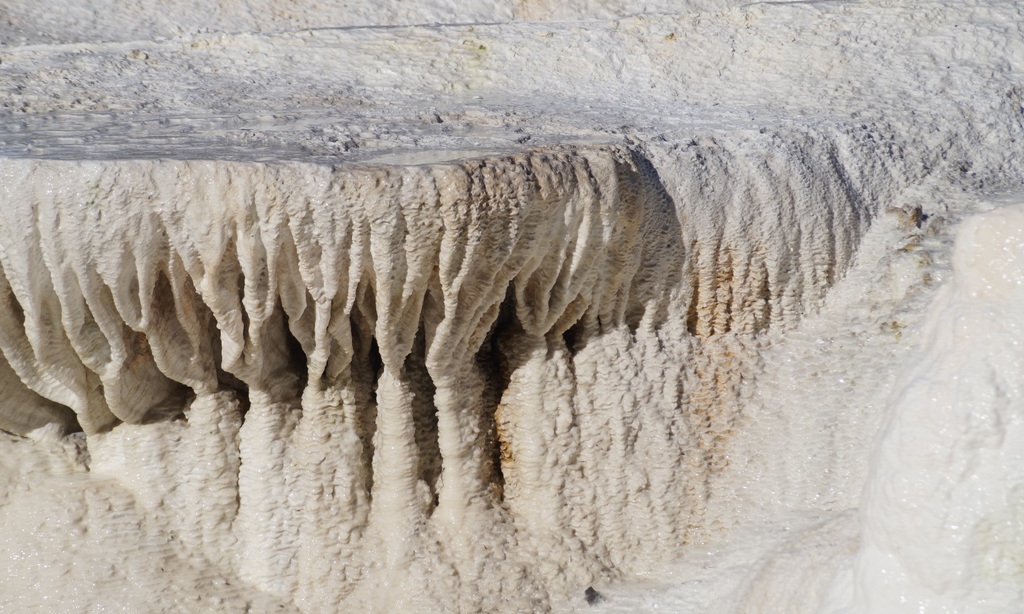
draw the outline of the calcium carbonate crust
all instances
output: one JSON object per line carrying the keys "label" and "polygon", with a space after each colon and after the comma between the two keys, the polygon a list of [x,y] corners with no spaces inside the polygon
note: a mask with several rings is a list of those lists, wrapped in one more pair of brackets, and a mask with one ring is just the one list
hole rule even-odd
{"label": "calcium carbonate crust", "polygon": [[[106,3],[95,0],[68,11],[15,2],[1,18],[0,81],[7,91],[0,138],[0,400],[0,491],[1,609],[48,611],[564,611],[588,607],[583,590],[597,585],[605,611],[645,611],[661,605],[687,612],[842,611],[1004,612],[1017,602],[1014,447],[1013,307],[1018,216],[1011,207],[967,223],[953,258],[953,285],[941,292],[926,324],[922,313],[949,275],[953,238],[962,217],[1006,204],[987,195],[1024,184],[1024,109],[1014,61],[1024,58],[1021,8],[1012,2],[926,3],[912,9],[883,3],[691,3],[684,10],[648,2],[631,15],[618,4],[479,3],[461,10],[440,4],[268,8],[257,2],[221,3],[203,24],[157,16],[146,2],[125,3],[105,22]],[[653,602],[626,582],[669,577]],[[926,365],[896,378],[922,341]],[[941,323],[960,321],[952,342]],[[587,16],[616,21],[546,21]]]}
{"label": "calcium carbonate crust", "polygon": [[[676,164],[695,164],[694,183],[675,186],[677,210],[650,163],[625,148],[558,149],[524,156],[431,167],[330,168],[307,165],[197,162],[3,162],[8,214],[2,242],[3,353],[28,390],[63,411],[5,414],[4,428],[24,433],[53,423],[88,434],[92,473],[119,478],[192,556],[307,610],[328,610],[343,602],[392,611],[407,594],[440,608],[537,607],[583,583],[651,568],[668,557],[701,525],[706,485],[718,468],[730,425],[731,367],[758,331],[792,321],[841,274],[869,217],[857,194],[844,192],[842,167],[805,169],[808,160],[770,154],[762,163],[784,176],[819,176],[810,187],[777,182],[775,174],[745,173],[728,152],[710,146],[675,152]],[[699,168],[711,163],[733,170],[731,187],[707,185]],[[792,232],[800,250],[781,249],[772,237]],[[750,207],[744,198],[753,192],[762,206]]]}

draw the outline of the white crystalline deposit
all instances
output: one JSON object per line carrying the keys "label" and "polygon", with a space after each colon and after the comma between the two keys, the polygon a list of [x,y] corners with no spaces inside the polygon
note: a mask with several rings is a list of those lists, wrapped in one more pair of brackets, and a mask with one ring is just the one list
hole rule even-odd
{"label": "white crystalline deposit", "polygon": [[862,505],[862,542],[853,567],[834,590],[836,600],[853,602],[844,612],[943,612],[988,613],[1017,611],[1024,598],[1024,393],[1021,389],[1024,361],[1022,329],[1024,318],[1024,206],[1003,204],[1003,208],[969,219],[960,230],[953,258],[954,280],[935,298],[925,325],[923,355],[901,381],[872,468]]}
{"label": "white crystalline deposit", "polygon": [[508,612],[589,609],[585,589],[596,586],[604,612],[1015,612],[1021,597],[1015,358],[1021,214],[992,195],[1024,187],[1024,8],[1013,2],[684,3],[548,2],[397,3],[217,2],[15,2],[0,12],[0,430],[0,610],[56,612]]}
{"label": "white crystalline deposit", "polygon": [[[88,436],[92,474],[117,478],[188,555],[307,610],[328,611],[346,602],[388,611],[410,604],[468,611],[536,607],[602,577],[656,568],[701,529],[708,485],[733,421],[728,400],[739,379],[730,370],[759,330],[794,319],[817,300],[848,264],[869,216],[840,167],[773,155],[760,162],[778,174],[733,173],[731,187],[683,182],[675,208],[651,165],[625,148],[567,149],[437,167],[335,169],[313,165],[194,162],[3,162],[3,354],[30,391],[8,383],[19,395],[53,400],[28,417],[22,404],[4,404],[3,427],[21,433],[58,419],[65,428],[79,423]],[[676,165],[727,165],[724,152],[707,147],[676,154]]]}
{"label": "white crystalline deposit", "polygon": [[322,2],[315,0],[291,0],[284,2],[269,0],[219,0],[213,3],[202,0],[80,0],[57,11],[52,3],[35,0],[7,0],[0,18],[0,39],[21,44],[28,43],[143,40],[204,31],[247,32],[269,32],[321,27],[385,26],[449,23],[462,24],[479,23],[486,24],[530,20],[586,20],[609,19],[640,14],[719,9],[746,4],[743,0],[476,0],[467,3],[454,0],[418,0],[414,2],[394,2],[367,0],[348,0],[344,2]]}

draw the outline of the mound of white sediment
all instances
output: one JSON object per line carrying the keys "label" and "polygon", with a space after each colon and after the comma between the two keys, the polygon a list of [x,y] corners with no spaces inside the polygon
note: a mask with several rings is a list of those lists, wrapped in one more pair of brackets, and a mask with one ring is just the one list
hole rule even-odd
{"label": "mound of white sediment", "polygon": [[1024,59],[1024,15],[1012,2],[903,8],[868,2],[624,7],[614,3],[418,5],[221,2],[200,20],[200,3],[179,2],[180,18],[143,3],[94,2],[73,7],[17,2],[0,15],[0,115],[0,430],[0,610],[65,612],[507,612],[591,609],[609,612],[1010,612],[1022,598],[1020,496],[1017,293],[1024,228],[1013,194],[1024,191],[1024,112],[1018,69]]}

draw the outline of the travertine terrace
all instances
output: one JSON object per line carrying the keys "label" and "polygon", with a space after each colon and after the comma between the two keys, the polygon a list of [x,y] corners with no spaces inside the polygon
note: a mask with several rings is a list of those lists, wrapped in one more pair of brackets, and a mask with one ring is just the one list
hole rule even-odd
{"label": "travertine terrace", "polygon": [[[340,5],[176,2],[169,8],[93,0],[71,7],[15,1],[0,22],[0,430],[0,609],[63,612],[495,612],[665,609],[682,612],[1009,612],[1024,589],[1016,554],[1024,476],[1015,468],[1019,396],[1014,379],[1022,179],[1024,16],[1014,2],[922,3],[912,8],[881,2],[615,4]],[[583,596],[590,586],[603,595],[592,607]],[[956,396],[962,380],[977,394]]]}

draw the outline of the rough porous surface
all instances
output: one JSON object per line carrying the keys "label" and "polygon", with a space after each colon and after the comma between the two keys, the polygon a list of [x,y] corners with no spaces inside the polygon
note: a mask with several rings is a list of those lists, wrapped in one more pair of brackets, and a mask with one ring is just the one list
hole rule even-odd
{"label": "rough porous surface", "polygon": [[[838,3],[470,3],[172,3],[92,1],[75,5],[15,1],[0,14],[0,357],[0,578],[0,609],[65,612],[438,612],[602,611],[759,612],[1009,612],[1019,600],[1019,491],[1014,344],[1021,219],[1013,193],[1022,190],[1024,15],[1014,2]],[[950,264],[961,218],[999,208],[966,224]]]}

